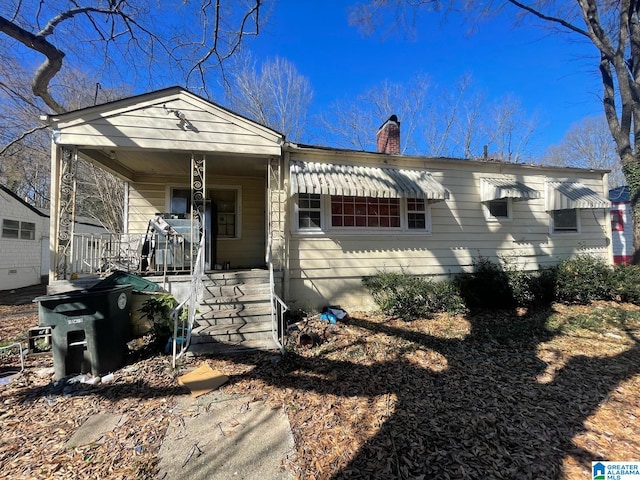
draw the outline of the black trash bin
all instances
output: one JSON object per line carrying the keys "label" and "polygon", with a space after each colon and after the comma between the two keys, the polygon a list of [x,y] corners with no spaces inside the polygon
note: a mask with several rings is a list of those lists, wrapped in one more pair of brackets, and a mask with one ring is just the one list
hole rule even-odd
{"label": "black trash bin", "polygon": [[56,380],[72,374],[92,373],[95,377],[116,370],[122,366],[127,352],[126,343],[128,339],[131,297],[133,285],[117,285],[67,292],[55,295],[37,297],[34,301],[39,303],[39,322],[41,326],[49,326],[52,330],[52,347]]}

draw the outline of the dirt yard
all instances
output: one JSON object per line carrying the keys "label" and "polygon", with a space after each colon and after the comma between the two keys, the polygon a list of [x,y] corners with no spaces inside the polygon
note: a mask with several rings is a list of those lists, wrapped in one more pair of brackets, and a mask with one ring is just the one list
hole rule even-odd
{"label": "dirt yard", "polygon": [[[116,372],[112,384],[84,385],[53,381],[52,356],[27,356],[25,373],[0,389],[0,466],[4,478],[19,479],[85,478],[136,479],[157,478],[157,455],[177,397],[189,393],[175,381],[185,368],[206,362],[231,378],[220,390],[227,394],[249,394],[287,412],[297,445],[288,465],[299,479],[384,478],[434,478],[575,479],[590,478],[591,460],[640,461],[640,328],[640,310],[635,306],[606,303],[583,307],[557,307],[530,315],[521,312],[427,319],[409,323],[368,313],[350,312],[350,320],[331,325],[312,318],[293,327],[289,352],[284,359],[266,352],[223,358],[190,360],[174,372],[169,358],[141,348],[132,351],[125,366]],[[0,342],[25,341],[28,328],[38,324],[37,311],[30,299],[44,292],[36,291],[0,292]],[[97,443],[68,449],[66,442],[90,415],[109,412],[123,414],[123,421]],[[612,321],[595,330],[589,320],[595,317]],[[304,333],[314,344],[300,346],[296,340]],[[583,323],[587,328],[559,329],[563,325]]]}

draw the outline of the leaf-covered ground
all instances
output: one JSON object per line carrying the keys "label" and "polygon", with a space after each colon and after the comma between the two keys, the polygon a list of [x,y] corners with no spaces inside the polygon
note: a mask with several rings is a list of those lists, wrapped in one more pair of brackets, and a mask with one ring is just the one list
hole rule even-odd
{"label": "leaf-covered ground", "polygon": [[[115,373],[115,383],[99,385],[53,383],[50,356],[27,357],[27,368],[19,378],[0,389],[0,464],[3,477],[15,479],[84,478],[156,478],[157,453],[173,411],[176,396],[188,394],[174,379],[187,368],[205,361],[230,376],[230,382],[221,388],[222,394],[251,394],[287,411],[295,440],[295,453],[287,465],[300,479],[377,478],[450,478],[559,479],[590,478],[591,460],[640,460],[640,347],[640,311],[634,306],[604,303],[583,307],[558,306],[529,316],[525,312],[495,313],[463,317],[441,317],[409,323],[368,313],[351,312],[350,320],[331,326],[315,318],[301,322],[291,330],[289,353],[282,361],[272,354],[255,354],[223,358],[190,360],[174,372],[167,357],[134,351],[127,365]],[[122,419],[109,435],[94,444],[69,449],[64,444],[92,413],[122,413]],[[26,338],[26,330],[38,322],[32,305],[0,307],[0,341]],[[314,343],[297,342],[301,335]]]}

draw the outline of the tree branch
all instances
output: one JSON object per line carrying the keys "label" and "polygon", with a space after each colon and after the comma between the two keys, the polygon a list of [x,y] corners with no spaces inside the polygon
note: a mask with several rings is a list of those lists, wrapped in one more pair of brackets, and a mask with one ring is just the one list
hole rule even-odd
{"label": "tree branch", "polygon": [[246,25],[251,17],[255,15],[255,31],[251,32],[251,35],[259,36],[259,14],[262,0],[255,0],[255,4],[246,12],[241,20],[236,40],[231,45],[228,51],[224,54],[220,53],[218,42],[221,34],[220,29],[221,25],[220,20],[220,2],[218,0],[215,7],[216,13],[213,34],[213,41],[212,45],[200,60],[191,68],[187,74],[187,81],[194,71],[199,71],[204,84],[207,84],[204,80],[204,71],[202,66],[213,56],[215,56],[219,66],[234,54],[242,43],[244,36],[249,34],[244,31]]}
{"label": "tree branch", "polygon": [[114,14],[119,14],[118,10],[110,9],[102,9],[91,7],[83,7],[65,11],[60,13],[51,19],[36,35],[40,37],[45,37],[54,33],[54,29],[61,23],[66,20],[80,14],[97,13],[105,14],[109,15]]}
{"label": "tree branch", "polygon": [[39,107],[29,98],[22,94],[14,88],[6,83],[0,81],[0,87],[8,92],[12,96],[19,99],[26,104],[35,109],[39,109]]}
{"label": "tree branch", "polygon": [[65,54],[48,41],[43,37],[36,35],[22,28],[0,16],[0,31],[13,38],[27,47],[44,55],[46,59],[37,70],[32,83],[32,90],[36,96],[41,97],[47,106],[57,113],[62,113],[66,110],[55,101],[48,91],[48,86],[51,79],[60,71]]}
{"label": "tree branch", "polygon": [[14,145],[18,143],[28,136],[38,131],[44,130],[44,129],[48,128],[48,125],[40,125],[42,126],[35,127],[29,130],[24,132],[19,136],[0,149],[0,157],[10,148]]}
{"label": "tree branch", "polygon": [[525,11],[543,20],[548,21],[559,24],[569,30],[584,36],[591,38],[588,32],[584,30],[561,18],[547,15],[536,9],[517,0],[507,0],[508,2]]}

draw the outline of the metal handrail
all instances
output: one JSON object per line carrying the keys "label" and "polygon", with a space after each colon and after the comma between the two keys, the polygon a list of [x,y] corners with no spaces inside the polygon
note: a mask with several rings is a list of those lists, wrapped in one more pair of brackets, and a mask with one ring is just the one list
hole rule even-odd
{"label": "metal handrail", "polygon": [[284,314],[288,311],[288,307],[284,301],[275,293],[275,286],[272,249],[272,235],[269,233],[268,246],[268,258],[269,274],[271,309],[271,327],[273,339],[281,353],[285,353],[284,343],[285,333],[285,319]]}
{"label": "metal handrail", "polygon": [[[197,311],[198,303],[202,296],[203,288],[202,278],[204,274],[204,266],[205,236],[202,235],[199,245],[191,280],[191,287],[186,298],[170,312],[170,317],[174,322],[172,352],[173,356],[172,365],[174,369],[177,361],[187,350],[191,340],[191,333]],[[188,303],[188,316],[185,318],[180,314]],[[179,322],[181,335],[178,337],[178,326]],[[178,352],[178,343],[180,343],[180,349]],[[186,337],[184,334],[186,328]]]}

